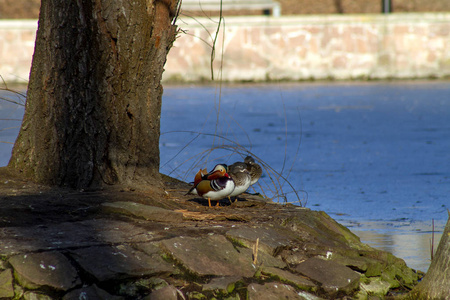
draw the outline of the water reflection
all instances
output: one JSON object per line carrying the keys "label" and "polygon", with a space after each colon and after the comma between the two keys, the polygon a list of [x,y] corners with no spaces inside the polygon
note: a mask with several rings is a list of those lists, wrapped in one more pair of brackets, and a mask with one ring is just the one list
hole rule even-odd
{"label": "water reflection", "polygon": [[426,272],[431,262],[431,245],[433,240],[433,248],[435,253],[437,248],[446,223],[441,221],[434,224],[434,234],[432,223],[419,222],[411,224],[401,224],[381,222],[364,222],[356,224],[355,222],[340,222],[354,233],[360,237],[361,241],[375,248],[389,252],[398,257],[404,259],[408,266],[414,269]]}

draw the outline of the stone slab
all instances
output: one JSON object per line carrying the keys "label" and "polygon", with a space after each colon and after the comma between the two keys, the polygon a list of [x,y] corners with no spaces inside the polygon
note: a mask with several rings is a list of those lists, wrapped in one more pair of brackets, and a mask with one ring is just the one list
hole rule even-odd
{"label": "stone slab", "polygon": [[351,268],[352,269],[365,274],[368,277],[373,276],[377,276],[381,275],[382,269],[382,264],[378,261],[369,257],[360,256],[358,257],[345,256],[337,254],[333,254],[331,257],[331,260]]}
{"label": "stone slab", "polygon": [[23,294],[23,300],[53,300],[55,299],[49,296],[44,294],[45,293],[30,291],[28,291]]}
{"label": "stone slab", "polygon": [[288,283],[295,286],[300,289],[304,290],[313,291],[317,290],[316,285],[311,281],[297,274],[294,274],[288,271],[282,270],[278,268],[272,267],[263,267],[262,274],[270,276],[275,278],[285,283]]}
{"label": "stone slab", "polygon": [[10,269],[6,269],[8,270],[1,271],[0,274],[0,298],[12,298],[14,295],[13,279],[12,274]]}
{"label": "stone slab", "polygon": [[46,286],[59,290],[65,291],[75,287],[81,283],[81,281],[76,270],[64,255],[55,251],[48,252],[12,256],[9,260],[20,283],[24,288],[34,289]]}
{"label": "stone slab", "polygon": [[203,286],[203,291],[218,291],[225,294],[230,293],[234,290],[235,286],[235,283],[243,279],[241,278],[243,277],[235,276],[228,276],[224,277],[220,277],[211,279],[211,281]]}
{"label": "stone slab", "polygon": [[332,296],[341,291],[350,294],[359,287],[360,274],[347,267],[332,261],[314,257],[309,259],[295,267],[295,271],[319,283],[324,290]]}
{"label": "stone slab", "polygon": [[162,254],[162,251],[158,244],[160,243],[153,242],[149,242],[147,243],[143,243],[135,244],[134,247],[139,250],[143,252],[152,257],[160,259]]}
{"label": "stone slab", "polygon": [[361,290],[370,295],[372,295],[383,296],[387,294],[391,286],[390,286],[389,282],[383,281],[378,277],[374,278],[366,278],[363,283],[362,281],[360,284]]}
{"label": "stone slab", "polygon": [[293,287],[286,284],[279,283],[275,282],[269,282],[271,283],[262,284],[252,283],[247,287],[248,295],[247,300],[263,300],[284,299],[288,300],[293,299],[303,299],[301,300],[309,299],[300,295]]}
{"label": "stone slab", "polygon": [[137,242],[146,242],[163,237],[161,231],[157,231],[160,233],[150,232],[143,228],[130,223],[115,220],[97,219],[78,222],[68,222],[57,224],[50,226],[24,227],[12,227],[0,229],[0,255],[9,256],[21,253],[41,251],[42,250],[53,250],[87,246],[102,245],[112,243]]}
{"label": "stone slab", "polygon": [[183,214],[180,212],[178,212],[153,206],[132,202],[117,201],[119,202],[102,203],[102,207],[106,210],[114,213],[118,213],[133,217],[138,218],[144,219],[149,221],[166,222],[181,222],[183,219]]}
{"label": "stone slab", "polygon": [[230,239],[235,240],[241,243],[247,247],[252,248],[258,238],[259,238],[259,250],[274,256],[278,253],[283,249],[291,245],[294,240],[281,231],[273,228],[267,227],[254,228],[245,226],[240,227],[231,229],[225,235]]}
{"label": "stone slab", "polygon": [[101,289],[94,284],[95,285],[80,288],[72,291],[66,294],[63,298],[63,300],[75,300],[86,299],[107,300],[120,300],[124,299],[123,297],[119,296],[112,295],[107,292],[106,291]]}
{"label": "stone slab", "polygon": [[[219,235],[208,235],[210,236],[200,238],[186,237],[179,237],[162,241],[161,245],[165,251],[175,259],[179,263],[191,272],[199,276],[230,276],[253,277],[257,270],[257,266],[253,265],[252,254],[252,250],[245,248],[240,248],[239,251],[223,236]],[[278,259],[263,253],[258,256],[260,262],[265,265],[270,266],[284,267],[285,263]]]}
{"label": "stone slab", "polygon": [[171,273],[174,269],[172,265],[166,262],[159,256],[153,255],[149,255],[143,252],[136,250],[129,246],[125,245],[120,245],[116,246],[97,246],[79,249],[70,251],[71,257],[77,261],[84,270],[92,275],[99,281],[104,281],[114,279],[122,279],[142,276],[146,276],[164,273]]}
{"label": "stone slab", "polygon": [[144,300],[177,300],[178,298],[178,293],[176,287],[175,287],[171,285],[152,291],[148,296],[144,297]]}

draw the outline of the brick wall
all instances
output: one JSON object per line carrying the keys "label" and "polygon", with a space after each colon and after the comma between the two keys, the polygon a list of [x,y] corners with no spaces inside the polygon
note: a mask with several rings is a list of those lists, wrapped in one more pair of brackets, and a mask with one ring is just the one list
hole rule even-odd
{"label": "brick wall", "polygon": [[[227,17],[218,39],[214,64],[215,78],[219,78],[219,71],[222,64],[222,79],[229,81],[298,80],[339,79],[432,78],[450,77],[450,13],[428,13],[430,14],[352,15],[290,16],[275,18],[261,16],[243,17]],[[217,23],[207,19],[193,19],[185,18],[178,21],[178,25],[182,30],[169,55],[162,80],[196,81],[210,79],[211,36],[215,33]],[[0,75],[9,82],[14,81],[22,82],[28,80],[37,21],[0,21]]]}

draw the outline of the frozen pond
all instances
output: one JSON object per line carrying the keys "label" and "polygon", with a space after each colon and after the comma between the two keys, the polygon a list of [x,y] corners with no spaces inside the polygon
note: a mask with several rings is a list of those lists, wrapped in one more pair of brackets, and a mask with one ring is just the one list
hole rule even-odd
{"label": "frozen pond", "polygon": [[[299,191],[299,197],[311,209],[324,211],[359,235],[364,242],[404,258],[410,267],[425,271],[429,265],[432,219],[435,225],[435,248],[447,218],[450,188],[450,82],[427,82],[393,83],[376,82],[372,83],[348,83],[284,84],[223,86],[221,90],[216,86],[165,86],[161,122],[161,171],[190,182],[200,166],[195,160],[199,154],[214,146],[223,148],[236,143],[248,149],[282,175]],[[231,163],[241,158],[228,150],[217,150],[208,155],[208,169],[218,162]],[[13,142],[18,130],[4,128],[18,126],[17,121],[0,121],[0,141]],[[20,119],[22,111],[14,105],[0,100],[0,118]],[[9,158],[12,145],[0,143],[0,165],[5,165]],[[282,189],[288,201],[298,204],[298,200],[285,183]],[[267,175],[262,182],[263,190],[272,197],[270,180]]]}
{"label": "frozen pond", "polygon": [[[377,82],[368,84],[345,83],[289,84],[226,86],[221,91],[215,87],[170,87],[165,89],[163,105],[161,147],[162,172],[191,181],[199,166],[192,167],[192,161],[183,162],[212,146],[213,137],[178,131],[188,131],[217,134],[246,147],[276,170],[283,173],[298,190],[306,191],[308,195],[306,207],[317,210],[323,210],[358,234],[365,242],[404,258],[411,267],[425,271],[429,265],[432,222],[434,218],[435,230],[442,231],[450,204],[448,197],[450,190],[450,82],[438,82],[384,83]],[[225,153],[214,151],[209,158],[231,163],[240,157],[228,158]],[[293,194],[287,194],[288,201],[299,203]],[[231,143],[216,137],[215,145]],[[435,248],[441,235],[435,234]],[[213,167],[216,162],[210,161],[207,168]]]}
{"label": "frozen pond", "polygon": [[[0,89],[0,167],[7,165],[11,155],[11,151],[18,134],[23,116],[24,110],[24,98],[18,95]],[[18,87],[16,91],[23,91],[24,87]]]}

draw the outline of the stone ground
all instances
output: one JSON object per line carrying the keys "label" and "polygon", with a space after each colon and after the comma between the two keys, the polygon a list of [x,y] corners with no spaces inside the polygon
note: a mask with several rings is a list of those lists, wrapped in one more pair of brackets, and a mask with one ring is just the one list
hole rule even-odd
{"label": "stone ground", "polygon": [[222,200],[219,207],[208,208],[206,200],[183,196],[189,188],[188,184],[164,177],[166,191],[163,195],[149,191],[118,190],[114,188],[80,191],[51,188],[27,182],[13,176],[4,168],[0,168],[0,283],[0,298],[13,299],[330,299],[360,299],[388,297],[407,292],[417,283],[420,275],[408,268],[404,262],[388,253],[376,250],[360,242],[358,237],[323,213],[291,205],[283,205],[264,200],[258,196],[247,195],[232,205],[226,200]]}

